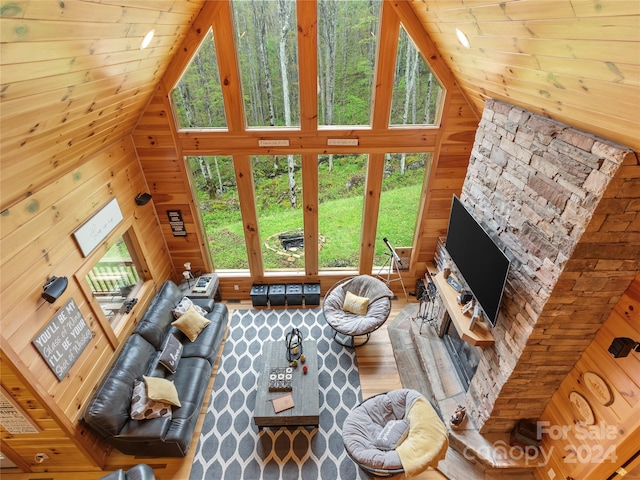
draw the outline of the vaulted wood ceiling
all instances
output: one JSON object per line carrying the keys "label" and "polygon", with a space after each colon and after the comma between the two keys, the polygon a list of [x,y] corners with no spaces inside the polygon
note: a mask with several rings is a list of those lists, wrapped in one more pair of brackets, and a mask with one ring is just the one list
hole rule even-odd
{"label": "vaulted wood ceiling", "polygon": [[[205,1],[201,0],[69,0],[52,2],[2,1],[0,8],[0,25],[1,205],[1,211],[78,165],[83,159],[117,139],[131,133],[174,55],[180,54],[182,41]],[[479,115],[485,98],[497,98],[548,116],[640,151],[640,3],[632,0],[526,0],[497,1],[479,0],[410,0],[415,18],[428,33]],[[142,36],[153,27],[156,34],[149,48],[140,51]],[[455,28],[465,31],[472,45],[468,50],[457,41]],[[35,157],[37,162],[22,162]]]}

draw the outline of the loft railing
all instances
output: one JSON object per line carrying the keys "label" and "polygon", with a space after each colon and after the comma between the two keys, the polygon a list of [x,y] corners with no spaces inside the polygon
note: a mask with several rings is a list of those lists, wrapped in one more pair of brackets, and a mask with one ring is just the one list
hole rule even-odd
{"label": "loft railing", "polygon": [[137,283],[140,279],[134,263],[131,259],[123,258],[111,258],[109,259],[103,259],[87,274],[86,279],[95,296],[117,296],[127,297],[129,288]]}

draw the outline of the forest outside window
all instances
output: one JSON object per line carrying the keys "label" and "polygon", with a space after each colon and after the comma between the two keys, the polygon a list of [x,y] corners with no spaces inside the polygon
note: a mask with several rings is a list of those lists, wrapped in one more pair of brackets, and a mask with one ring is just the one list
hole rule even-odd
{"label": "forest outside window", "polygon": [[294,0],[265,1],[261,0],[233,0],[234,25],[236,41],[236,51],[240,72],[246,122],[248,127],[283,127],[299,126],[298,62],[297,39],[296,5]]}
{"label": "forest outside window", "polygon": [[193,193],[200,214],[213,264],[217,270],[248,270],[249,266],[244,235],[244,229],[232,156],[199,156],[197,157],[187,157],[186,162],[191,175]]}
{"label": "forest outside window", "polygon": [[[417,227],[421,200],[426,189],[432,163],[432,153],[394,153],[385,155],[385,162],[380,203],[378,229],[377,229],[374,266],[383,266],[387,260],[389,251],[382,239],[387,238],[393,246],[399,248],[412,246]],[[408,267],[408,258],[403,267]],[[396,213],[402,211],[402,216]]]}
{"label": "forest outside window", "polygon": [[[257,275],[315,274],[340,269],[348,272],[379,268],[385,261],[384,237],[410,255],[417,237],[420,213],[431,166],[431,153],[423,153],[436,147],[437,136],[416,134],[416,129],[429,130],[439,125],[445,91],[392,9],[382,9],[382,0],[319,0],[313,3],[302,0],[232,0],[223,6],[184,73],[171,94],[178,129],[201,129],[197,134],[178,132],[192,156],[186,159],[195,201],[215,271]],[[381,21],[398,28],[398,42],[379,43]],[[348,154],[335,149],[335,139],[348,141]],[[395,72],[377,72],[381,65],[395,65]],[[219,32],[234,32],[217,38],[218,50],[213,42]],[[368,129],[376,128],[374,141]]]}
{"label": "forest outside window", "polygon": [[326,270],[344,269],[357,270],[359,262],[364,201],[364,192],[367,173],[368,154],[358,155],[319,155],[318,160],[318,224],[320,239],[318,258],[319,268]]}
{"label": "forest outside window", "polygon": [[396,67],[393,91],[390,124],[394,126],[403,125],[437,125],[440,121],[440,116],[443,90],[438,80],[429,67],[408,35],[405,29],[401,27],[396,58]]}
{"label": "forest outside window", "polygon": [[305,250],[303,224],[301,158],[297,155],[280,156],[251,156],[256,204],[264,270],[304,270],[305,262]]}
{"label": "forest outside window", "polygon": [[170,94],[178,129],[199,128],[227,128],[215,43],[210,29],[196,53],[176,86]]}
{"label": "forest outside window", "polygon": [[326,126],[336,125],[371,126],[371,120],[374,74],[376,62],[377,41],[380,21],[381,0],[356,0],[350,1],[318,0],[318,105],[319,125]]}

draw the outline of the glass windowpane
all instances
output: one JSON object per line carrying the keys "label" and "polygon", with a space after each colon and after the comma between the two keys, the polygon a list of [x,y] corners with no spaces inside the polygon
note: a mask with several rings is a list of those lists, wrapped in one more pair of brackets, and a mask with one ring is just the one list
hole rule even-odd
{"label": "glass windowpane", "polygon": [[122,317],[132,309],[127,305],[135,295],[143,280],[140,267],[127,243],[128,239],[128,233],[121,237],[115,243],[86,275],[85,279],[91,290],[93,295],[98,301],[111,326],[115,329]]}
{"label": "glass windowpane", "polygon": [[[429,176],[432,160],[432,153],[395,153],[386,155],[379,214],[374,261],[374,265],[381,266],[388,260],[387,255],[391,252],[383,241],[385,237],[396,248],[412,246],[425,180]],[[398,212],[403,212],[399,216]]]}
{"label": "glass windowpane", "polygon": [[320,237],[319,258],[319,269],[357,269],[359,264],[364,198],[364,193],[368,155],[319,155],[318,173],[319,177],[318,201],[319,233]]}
{"label": "glass windowpane", "polygon": [[378,32],[380,20],[381,0],[354,0],[350,1],[318,0],[318,91],[319,125],[348,125],[371,126],[371,103],[373,88]]}
{"label": "glass windowpane", "polygon": [[442,89],[438,80],[425,61],[404,29],[401,26],[396,62],[396,66],[390,120],[390,125],[439,125],[440,119],[441,104],[443,100]]}
{"label": "glass windowpane", "polygon": [[252,156],[252,164],[258,221],[262,250],[262,254],[265,271],[272,270],[293,269],[304,270],[305,250],[303,228],[302,183],[301,159],[298,155],[284,156]]}
{"label": "glass windowpane", "polygon": [[246,122],[249,127],[299,126],[298,62],[296,9],[294,0],[265,1],[261,0],[234,0],[232,4],[234,16],[234,25],[236,40],[236,47],[241,79]]}
{"label": "glass windowpane", "polygon": [[175,88],[171,92],[171,98],[178,129],[197,128],[226,128],[227,126],[215,45],[211,29],[204,39],[197,52]]}
{"label": "glass windowpane", "polygon": [[187,157],[187,164],[192,176],[193,194],[198,204],[213,264],[216,270],[248,270],[248,260],[234,166],[231,156],[200,156],[198,157]]}

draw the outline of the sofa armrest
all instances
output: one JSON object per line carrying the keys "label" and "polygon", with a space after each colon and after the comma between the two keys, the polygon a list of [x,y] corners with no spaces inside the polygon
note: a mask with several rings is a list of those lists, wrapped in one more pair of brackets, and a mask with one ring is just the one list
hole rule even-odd
{"label": "sofa armrest", "polygon": [[153,470],[149,465],[145,464],[138,464],[133,467],[126,472],[127,480],[155,480],[155,476]]}
{"label": "sofa armrest", "polygon": [[210,312],[213,310],[215,302],[211,299],[205,298],[197,298],[195,299],[191,299],[192,303],[203,308],[208,312]]}
{"label": "sofa armrest", "polygon": [[118,470],[100,478],[100,480],[155,480],[155,476],[153,470],[149,465],[145,464],[138,464],[133,467],[126,472],[122,469]]}

